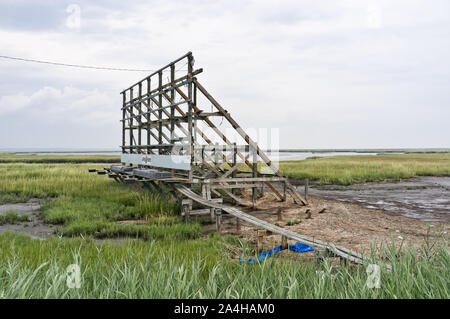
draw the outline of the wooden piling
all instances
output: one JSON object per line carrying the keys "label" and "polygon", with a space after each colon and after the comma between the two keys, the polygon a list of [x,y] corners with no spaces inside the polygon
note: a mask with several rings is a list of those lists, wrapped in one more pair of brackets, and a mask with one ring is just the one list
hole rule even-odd
{"label": "wooden piling", "polygon": [[222,214],[221,209],[213,209],[215,210],[216,222],[216,230],[219,234],[221,232],[222,220]]}
{"label": "wooden piling", "polygon": [[307,179],[309,178],[305,179],[305,192],[304,197],[306,201],[308,198],[308,193],[309,183],[309,179]]}
{"label": "wooden piling", "polygon": [[286,249],[288,248],[287,237],[283,235],[282,236],[281,240],[282,238],[281,246],[282,244],[282,249]]}
{"label": "wooden piling", "polygon": [[279,207],[277,209],[277,221],[282,221],[282,209],[283,208]]}
{"label": "wooden piling", "polygon": [[183,209],[185,217],[185,221],[188,222],[190,219],[190,208],[188,204],[184,204],[186,205],[183,205]]}
{"label": "wooden piling", "polygon": [[[252,177],[255,178],[257,177],[257,172],[258,174],[257,167],[258,163],[257,158],[257,153],[255,148],[251,148],[252,153],[253,153]],[[254,210],[256,208],[257,194],[257,187],[255,186],[253,187],[252,188],[252,202]]]}

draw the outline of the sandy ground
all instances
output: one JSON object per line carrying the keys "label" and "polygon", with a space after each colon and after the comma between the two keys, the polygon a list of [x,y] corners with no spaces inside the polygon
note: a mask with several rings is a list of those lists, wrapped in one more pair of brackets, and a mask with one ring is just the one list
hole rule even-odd
{"label": "sandy ground", "polygon": [[[410,244],[417,248],[423,244],[429,229],[429,239],[432,241],[444,236],[449,239],[448,235],[450,224],[437,222],[425,222],[415,219],[388,214],[381,210],[365,208],[359,205],[314,197],[309,197],[309,206],[299,206],[290,199],[286,202],[278,202],[272,193],[266,193],[263,198],[259,199],[256,210],[241,209],[254,216],[298,233],[329,242],[364,253],[368,253],[373,242],[395,241],[397,247],[404,240],[404,244]],[[258,229],[250,224],[243,224],[239,233],[251,241],[256,242]],[[237,234],[235,217],[225,215],[223,219],[223,232]],[[261,249],[269,249],[281,243],[281,235],[265,235]],[[278,222],[276,213],[278,208],[282,206],[282,220]],[[308,219],[305,213],[308,208],[311,212],[311,218]],[[288,221],[296,221],[300,223],[289,226]],[[325,208],[325,213],[318,213]]]}

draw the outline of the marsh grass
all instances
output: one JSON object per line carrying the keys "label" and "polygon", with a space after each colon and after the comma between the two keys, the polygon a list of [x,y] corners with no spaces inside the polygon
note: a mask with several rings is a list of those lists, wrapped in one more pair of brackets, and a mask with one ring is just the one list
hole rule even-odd
{"label": "marsh grass", "polygon": [[[365,266],[337,265],[329,259],[319,263],[300,254],[287,258],[269,258],[259,264],[238,264],[237,256],[240,252],[244,260],[256,253],[250,244],[240,241],[235,237],[214,235],[199,239],[201,228],[199,222],[185,223],[179,215],[180,206],[160,195],[116,183],[106,177],[87,173],[88,168],[99,168],[103,166],[88,164],[37,164],[11,163],[0,165],[0,201],[24,201],[33,197],[43,198],[42,215],[46,223],[62,225],[57,228],[57,236],[43,241],[12,233],[0,233],[0,298],[450,298],[450,259],[447,241],[444,237],[439,242],[426,240],[424,247],[418,251],[410,247],[397,247],[393,244],[374,245],[368,263],[389,263],[392,268],[391,273],[381,266],[381,288],[367,288],[367,274]],[[394,165],[395,160],[401,165],[417,167],[414,172],[448,174],[448,156],[414,160],[410,157],[411,163],[404,163],[394,155],[381,164],[370,156],[366,168],[360,156],[355,158],[317,159],[291,163],[292,174],[313,174],[320,181],[357,181],[376,176],[383,167],[378,165]],[[81,268],[81,289],[69,289],[66,284],[66,267],[76,262]],[[333,165],[342,165],[342,169],[332,173]],[[127,237],[127,239],[111,241],[106,238]],[[359,170],[373,172],[364,176]],[[144,223],[127,223],[138,220]],[[370,164],[378,167],[372,171]],[[343,178],[351,171],[349,179]],[[436,170],[426,171],[437,165]]]}
{"label": "marsh grass", "polygon": [[[450,257],[447,244],[444,242],[430,250],[424,247],[427,253],[419,253],[410,247],[401,250],[391,245],[381,245],[369,262],[381,265],[378,255],[393,266],[390,273],[382,265],[380,269],[380,288],[369,288],[366,284],[368,276],[365,266],[335,265],[329,259],[319,263],[299,255],[292,259],[269,258],[259,264],[238,264],[236,255],[232,260],[223,254],[227,238],[223,236],[212,236],[203,240],[176,241],[154,241],[128,240],[118,243],[108,241],[99,243],[89,239],[66,239],[32,240],[23,236],[8,233],[0,235],[0,296],[7,298],[450,298],[450,275],[447,269],[450,265]],[[69,289],[66,285],[66,266],[77,262],[81,269],[81,289]]]}
{"label": "marsh grass", "polygon": [[[88,167],[101,167],[90,164],[18,164],[0,164],[0,197],[4,199],[13,198],[17,195],[22,201],[35,197],[46,199],[41,208],[41,213],[45,223],[62,225],[57,230],[58,234],[69,237],[83,235],[90,235],[100,238],[130,236],[134,238],[153,239],[175,238],[177,239],[198,237],[201,233],[201,226],[197,223],[186,224],[179,215],[180,209],[179,204],[160,194],[148,192],[136,187],[119,184],[106,177],[88,173]],[[146,220],[146,225],[130,224],[117,224],[119,220]]]}
{"label": "marsh grass", "polygon": [[366,182],[374,182],[388,180],[397,180],[409,178],[417,176],[450,176],[450,153],[442,154],[394,154],[372,155],[345,156],[323,157],[310,158],[302,161],[288,161],[280,162],[279,165],[281,172],[289,177],[297,179],[303,179],[307,178],[321,184],[334,184],[347,185]]}
{"label": "marsh grass", "polygon": [[26,222],[30,221],[29,217],[25,215],[20,215],[16,212],[12,210],[10,210],[1,215],[0,216],[0,225],[9,224],[16,224],[22,222]]}

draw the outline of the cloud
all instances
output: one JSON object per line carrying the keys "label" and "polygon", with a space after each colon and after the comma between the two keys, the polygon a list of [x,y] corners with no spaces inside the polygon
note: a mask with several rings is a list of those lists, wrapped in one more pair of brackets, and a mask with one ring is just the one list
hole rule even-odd
{"label": "cloud", "polygon": [[0,97],[0,115],[5,116],[19,116],[23,118],[31,118],[44,124],[50,122],[54,123],[59,122],[63,122],[69,125],[72,123],[88,125],[87,126],[109,124],[119,120],[119,115],[110,96],[97,90],[84,90],[72,87],[66,87],[59,89],[52,87],[45,87],[29,95],[27,95],[22,92],[12,95],[8,95]]}
{"label": "cloud", "polygon": [[[280,128],[281,147],[414,147],[448,147],[449,126],[442,120],[449,117],[450,51],[450,23],[447,16],[450,2],[441,0],[430,2],[418,0],[387,1],[327,0],[318,2],[286,0],[281,3],[267,0],[249,1],[228,1],[185,0],[169,1],[79,1],[81,25],[79,29],[67,28],[67,9],[70,1],[55,2],[38,0],[30,4],[24,1],[5,1],[0,6],[0,53],[9,55],[68,63],[133,68],[155,69],[188,51],[193,51],[197,67],[204,67],[204,73],[198,76],[199,80],[234,117],[244,127]],[[0,139],[18,147],[32,143],[21,134],[36,127],[31,118],[41,123],[37,148],[48,140],[57,143],[54,130],[64,130],[62,144],[104,146],[117,145],[120,141],[120,91],[147,74],[75,69],[0,60],[0,77],[8,80],[0,82]],[[91,140],[97,130],[103,139]],[[418,131],[412,123],[421,123]],[[7,132],[15,132],[6,139]],[[210,108],[207,102],[202,108]]]}

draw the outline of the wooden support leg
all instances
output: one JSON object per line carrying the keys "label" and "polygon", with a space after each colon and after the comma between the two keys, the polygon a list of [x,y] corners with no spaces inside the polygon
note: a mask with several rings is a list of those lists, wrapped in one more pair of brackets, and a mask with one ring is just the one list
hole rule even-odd
{"label": "wooden support leg", "polygon": [[[257,177],[258,169],[257,165],[258,165],[256,148],[255,150],[253,147],[252,152],[253,154],[252,177],[255,178]],[[257,208],[256,207],[257,195],[257,189],[258,188],[254,187],[252,189],[252,199],[253,209]]]}
{"label": "wooden support leg", "polygon": [[221,227],[222,219],[221,221],[222,215],[222,213],[220,209],[215,209],[216,221],[216,229],[219,234],[221,231]]}
{"label": "wooden support leg", "polygon": [[[211,198],[211,189],[209,185],[206,185],[205,188],[205,193],[206,199],[210,200]],[[210,208],[210,211],[211,221],[214,221],[215,215],[214,208]]]}
{"label": "wooden support leg", "polygon": [[241,228],[241,224],[240,219],[236,217],[236,229],[237,233],[240,233]]}
{"label": "wooden support leg", "polygon": [[277,209],[277,221],[282,221],[282,209],[283,208],[279,207]]}
{"label": "wooden support leg", "polygon": [[202,197],[206,199],[207,198],[206,193],[206,186],[204,183],[202,186]]}
{"label": "wooden support leg", "polygon": [[339,264],[342,266],[348,266],[348,264],[349,264],[347,259],[342,257],[339,257]]}
{"label": "wooden support leg", "polygon": [[190,217],[190,213],[192,209],[192,200],[188,199],[184,199],[181,201],[182,209],[183,207],[183,212],[186,221],[189,221]]}
{"label": "wooden support leg", "polygon": [[283,202],[286,201],[287,197],[287,184],[285,181],[283,184],[283,196],[282,200]]}
{"label": "wooden support leg", "polygon": [[183,206],[183,210],[185,215],[185,220],[187,223],[190,219],[190,208],[188,204],[184,204]]}
{"label": "wooden support leg", "polygon": [[305,193],[304,196],[306,201],[308,198],[308,193],[309,183],[309,179],[306,179],[305,182]]}
{"label": "wooden support leg", "polygon": [[283,235],[282,236],[282,241],[281,246],[282,244],[282,249],[286,249],[288,248],[287,237]]}

